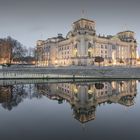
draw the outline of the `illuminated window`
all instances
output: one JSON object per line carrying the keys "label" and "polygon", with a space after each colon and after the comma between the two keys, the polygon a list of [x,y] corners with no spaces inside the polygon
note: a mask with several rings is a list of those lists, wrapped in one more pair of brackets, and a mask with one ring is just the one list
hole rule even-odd
{"label": "illuminated window", "polygon": [[88,48],[91,48],[92,46],[92,44],[90,43],[88,43]]}
{"label": "illuminated window", "polygon": [[77,49],[77,45],[76,43],[74,48]]}
{"label": "illuminated window", "polygon": [[92,52],[88,51],[88,55],[91,59],[91,53]]}

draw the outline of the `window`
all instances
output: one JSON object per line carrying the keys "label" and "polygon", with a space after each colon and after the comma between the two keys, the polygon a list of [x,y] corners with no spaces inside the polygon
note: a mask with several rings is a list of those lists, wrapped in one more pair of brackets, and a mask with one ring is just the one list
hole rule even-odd
{"label": "window", "polygon": [[91,53],[92,52],[88,51],[88,55],[91,59]]}
{"label": "window", "polygon": [[92,44],[90,43],[88,43],[88,48],[91,48],[92,46]]}
{"label": "window", "polygon": [[77,50],[75,53],[76,58],[78,55]]}
{"label": "window", "polygon": [[88,88],[88,90],[91,90],[91,85],[89,85]]}
{"label": "window", "polygon": [[114,45],[112,45],[112,49],[116,49],[116,46]]}
{"label": "window", "polygon": [[77,45],[76,43],[74,48],[77,49]]}

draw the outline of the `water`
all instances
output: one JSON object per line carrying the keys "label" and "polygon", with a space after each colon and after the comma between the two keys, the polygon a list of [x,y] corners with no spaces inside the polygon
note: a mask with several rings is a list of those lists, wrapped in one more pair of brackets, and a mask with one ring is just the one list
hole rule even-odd
{"label": "water", "polygon": [[4,85],[0,84],[0,140],[58,140],[89,140],[93,139],[97,140],[104,139],[135,140],[139,140],[140,138],[140,83],[135,80],[127,81],[102,81],[84,82],[48,83],[42,83],[26,84],[24,81],[24,84],[12,84],[18,82],[7,82],[3,82]]}

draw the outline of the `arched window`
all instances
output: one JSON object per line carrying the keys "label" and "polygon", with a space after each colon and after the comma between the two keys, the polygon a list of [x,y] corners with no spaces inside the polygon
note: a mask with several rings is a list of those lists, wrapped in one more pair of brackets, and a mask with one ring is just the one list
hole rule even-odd
{"label": "arched window", "polygon": [[75,44],[74,48],[77,49],[77,44]]}
{"label": "arched window", "polygon": [[92,45],[89,41],[88,46],[89,49],[90,47],[91,49]]}
{"label": "arched window", "polygon": [[92,54],[91,56],[91,51],[88,50],[88,57],[91,58]]}
{"label": "arched window", "polygon": [[88,46],[88,57],[91,58],[92,56],[92,45],[89,41]]}

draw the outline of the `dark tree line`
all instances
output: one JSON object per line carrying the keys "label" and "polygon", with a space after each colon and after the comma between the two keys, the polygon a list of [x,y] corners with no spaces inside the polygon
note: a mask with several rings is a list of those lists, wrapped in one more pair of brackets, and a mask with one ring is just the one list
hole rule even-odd
{"label": "dark tree line", "polygon": [[22,44],[18,41],[9,36],[8,37],[3,39],[5,41],[9,44],[10,48],[10,58],[9,62],[10,64],[15,61],[17,62],[21,62],[25,61],[29,59],[33,59],[34,57],[34,48],[28,47],[28,48]]}
{"label": "dark tree line", "polygon": [[18,41],[9,36],[8,37],[3,39],[6,43],[7,42],[8,45],[9,43],[10,50],[9,54],[10,52],[10,62],[9,62],[11,65],[11,62],[16,60],[17,59],[22,59],[26,54],[27,50],[25,46],[24,46]]}

